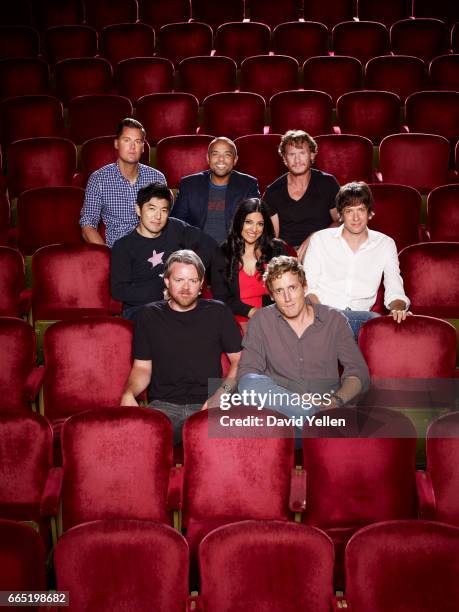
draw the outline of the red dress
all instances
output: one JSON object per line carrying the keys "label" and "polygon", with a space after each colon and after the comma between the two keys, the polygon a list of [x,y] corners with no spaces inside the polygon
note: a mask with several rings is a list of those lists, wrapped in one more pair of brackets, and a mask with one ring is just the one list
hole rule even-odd
{"label": "red dress", "polygon": [[[262,277],[257,269],[254,275],[248,275],[242,267],[239,272],[239,286],[240,300],[252,307],[259,308],[263,307],[262,300],[263,296],[269,294],[262,280]],[[236,315],[236,319],[240,322],[244,322],[249,321],[247,317]]]}

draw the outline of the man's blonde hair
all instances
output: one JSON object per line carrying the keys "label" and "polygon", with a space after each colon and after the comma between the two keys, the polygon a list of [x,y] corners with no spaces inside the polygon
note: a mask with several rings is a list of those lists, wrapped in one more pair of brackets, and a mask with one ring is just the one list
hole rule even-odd
{"label": "man's blonde hair", "polygon": [[268,263],[266,270],[263,276],[263,280],[269,292],[272,293],[272,284],[274,280],[279,278],[285,273],[290,272],[298,276],[298,279],[303,287],[306,283],[305,273],[303,267],[295,257],[282,255],[274,258]]}

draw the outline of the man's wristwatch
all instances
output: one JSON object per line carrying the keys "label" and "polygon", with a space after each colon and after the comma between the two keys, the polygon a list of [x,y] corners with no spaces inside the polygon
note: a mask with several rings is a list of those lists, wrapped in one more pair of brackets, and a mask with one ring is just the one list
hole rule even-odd
{"label": "man's wristwatch", "polygon": [[340,397],[337,393],[333,391],[331,394],[332,401],[333,399],[337,407],[341,407],[345,405],[345,402],[342,397]]}
{"label": "man's wristwatch", "polygon": [[232,385],[228,383],[225,383],[221,385],[221,387],[226,393],[231,394],[233,390],[233,389]]}

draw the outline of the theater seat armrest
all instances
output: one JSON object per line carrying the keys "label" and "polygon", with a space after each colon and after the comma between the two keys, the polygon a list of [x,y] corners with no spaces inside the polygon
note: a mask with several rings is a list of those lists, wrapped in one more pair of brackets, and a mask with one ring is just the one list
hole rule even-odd
{"label": "theater seat armrest", "polygon": [[191,594],[188,598],[186,604],[186,612],[204,612],[204,609],[202,600],[200,595],[196,594]]}
{"label": "theater seat armrest", "polygon": [[374,176],[377,182],[383,182],[383,178],[382,174],[379,170],[375,170],[374,172]]}
{"label": "theater seat armrest", "polygon": [[171,468],[170,472],[167,496],[167,506],[169,511],[178,510],[182,510],[183,499],[184,477],[184,468],[180,466],[175,466]]}
{"label": "theater seat armrest", "polygon": [[26,401],[33,402],[36,398],[43,381],[45,370],[44,366],[39,366],[33,368],[26,380],[24,391]]}
{"label": "theater seat armrest", "polygon": [[19,308],[21,313],[28,313],[30,310],[31,306],[32,294],[32,290],[30,289],[25,289],[20,293],[19,304]]}
{"label": "theater seat armrest", "polygon": [[84,187],[82,178],[81,174],[77,172],[77,173],[74,174],[72,178],[72,186],[83,187]]}
{"label": "theater seat armrest", "polygon": [[419,242],[423,242],[430,241],[430,233],[425,224],[419,224],[418,227],[418,234]]}
{"label": "theater seat armrest", "polygon": [[431,480],[430,474],[426,471],[420,470],[416,472],[416,481],[419,509],[419,518],[427,520],[435,520],[436,506],[435,495]]}
{"label": "theater seat armrest", "polygon": [[123,306],[122,302],[115,300],[112,297],[110,300],[110,315],[121,315],[123,307]]}
{"label": "theater seat armrest", "polygon": [[351,611],[352,609],[350,605],[346,599],[341,595],[336,595],[336,596],[332,598],[332,611],[334,612]]}
{"label": "theater seat armrest", "polygon": [[300,467],[296,467],[291,470],[290,490],[289,507],[292,512],[299,513],[303,512],[306,507],[306,471]]}
{"label": "theater seat armrest", "polygon": [[42,516],[56,516],[58,512],[58,507],[61,494],[63,478],[63,469],[60,467],[54,467],[49,470],[47,479],[41,500],[40,511]]}

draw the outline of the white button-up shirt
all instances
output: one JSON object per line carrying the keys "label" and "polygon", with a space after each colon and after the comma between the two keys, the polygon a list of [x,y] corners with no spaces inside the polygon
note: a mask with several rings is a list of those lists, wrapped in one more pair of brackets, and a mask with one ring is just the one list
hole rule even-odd
{"label": "white button-up shirt", "polygon": [[342,235],[344,226],[336,228],[328,228],[317,232],[312,236],[303,262],[308,286],[308,293],[317,295],[321,303],[341,309],[349,308],[356,311],[369,311],[375,303],[379,286],[384,275],[385,301],[386,309],[393,300],[404,300],[408,309],[410,302],[404,292],[403,283],[400,273],[395,241],[383,233],[368,229],[368,238],[354,253]]}

